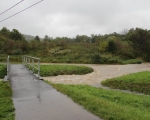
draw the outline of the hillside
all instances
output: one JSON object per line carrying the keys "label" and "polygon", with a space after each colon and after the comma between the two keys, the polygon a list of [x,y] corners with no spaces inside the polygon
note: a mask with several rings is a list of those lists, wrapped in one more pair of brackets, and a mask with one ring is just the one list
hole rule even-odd
{"label": "hillside", "polygon": [[35,36],[28,35],[24,34],[22,34],[25,38],[27,41],[34,40]]}
{"label": "hillside", "polygon": [[[11,55],[11,60],[14,61],[21,61],[21,55],[25,54],[27,55],[39,57],[41,58],[41,62],[64,63],[79,63],[102,64],[120,64],[137,63],[141,63],[141,61],[145,61],[149,62],[150,60],[150,30],[146,30],[139,28],[134,29],[130,29],[127,34],[121,34],[115,33],[103,35],[93,35],[89,36],[83,35],[78,35],[74,38],[62,37],[58,37],[51,39],[48,36],[48,39],[41,40],[41,38],[39,41],[39,36],[34,37],[34,36],[22,34],[17,30],[14,29],[13,31],[8,30],[7,28],[3,28],[0,32],[0,61],[5,61],[7,55]],[[24,40],[24,36],[26,39],[27,41]],[[34,38],[38,37],[38,40]]]}

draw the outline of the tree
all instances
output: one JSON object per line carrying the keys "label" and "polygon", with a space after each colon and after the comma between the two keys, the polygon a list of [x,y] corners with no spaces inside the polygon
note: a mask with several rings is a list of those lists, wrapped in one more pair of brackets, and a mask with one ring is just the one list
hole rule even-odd
{"label": "tree", "polygon": [[39,42],[40,42],[40,37],[38,35],[33,39],[35,40]]}
{"label": "tree", "polygon": [[9,38],[10,32],[6,27],[4,27],[0,30],[0,34],[5,37],[8,38]]}
{"label": "tree", "polygon": [[45,41],[50,41],[50,37],[47,35],[46,34],[43,40],[43,41],[47,42]]}
{"label": "tree", "polygon": [[27,51],[28,49],[29,44],[28,46],[29,43],[26,41],[22,41],[21,48],[23,52]]}
{"label": "tree", "polygon": [[14,29],[10,32],[10,38],[14,40],[25,40],[24,36],[18,31],[19,30]]}
{"label": "tree", "polygon": [[115,40],[116,42],[118,38],[115,36],[111,36],[107,38],[108,44],[108,49],[107,47],[108,52],[110,52],[114,54],[115,52],[116,54],[117,48]]}
{"label": "tree", "polygon": [[91,42],[91,41],[90,37],[89,37],[85,35],[77,35],[76,38],[76,42]]}
{"label": "tree", "polygon": [[140,28],[132,29],[134,28],[130,29],[126,36],[126,39],[130,41],[131,41],[132,44],[131,44],[135,51],[135,54],[140,57],[140,56],[144,58],[146,60],[150,61],[150,33],[149,31],[145,29],[145,30]]}
{"label": "tree", "polygon": [[108,40],[108,51],[114,54],[116,52],[117,48],[114,40],[110,40],[109,42]]}
{"label": "tree", "polygon": [[106,51],[108,47],[108,41],[104,40],[106,41],[101,41],[100,44],[99,48],[100,52],[106,52]]}

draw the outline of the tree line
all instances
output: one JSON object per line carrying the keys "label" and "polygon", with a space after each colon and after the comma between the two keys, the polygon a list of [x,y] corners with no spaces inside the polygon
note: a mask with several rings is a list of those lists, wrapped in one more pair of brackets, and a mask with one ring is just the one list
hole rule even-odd
{"label": "tree line", "polygon": [[74,51],[75,50],[82,54],[82,52],[86,49],[91,54],[93,54],[91,59],[99,60],[102,54],[103,55],[110,54],[114,56],[119,56],[124,59],[131,59],[138,58],[142,59],[146,61],[150,61],[150,30],[139,28],[132,28],[129,30],[125,30],[121,33],[116,33],[116,32],[109,34],[102,35],[100,34],[91,34],[91,36],[83,35],[75,35],[77,36],[73,38],[63,37],[58,37],[54,38],[50,37],[47,35],[41,40],[39,36],[37,34],[33,40],[29,41],[28,42],[25,38],[18,30],[14,29],[12,31],[8,30],[5,26],[0,31],[0,54],[18,55],[27,54],[33,54],[41,56],[45,56],[52,55],[50,51],[55,48],[59,48],[59,50],[69,49],[73,49],[73,46],[72,48],[68,47],[72,45],[77,46],[81,45],[83,51],[79,51],[80,50],[74,48]]}

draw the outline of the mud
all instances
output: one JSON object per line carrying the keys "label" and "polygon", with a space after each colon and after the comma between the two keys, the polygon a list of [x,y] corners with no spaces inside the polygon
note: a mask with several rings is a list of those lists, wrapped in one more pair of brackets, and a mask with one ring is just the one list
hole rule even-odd
{"label": "mud", "polygon": [[58,92],[49,85],[41,80],[37,80],[24,66],[20,65],[11,65],[10,68],[10,80],[12,88],[13,94],[13,100],[15,108],[15,120],[99,120],[101,119],[92,114],[87,111],[77,104],[72,101],[71,99],[64,95]]}
{"label": "mud", "polygon": [[[150,71],[150,64],[148,63],[145,63],[141,64],[136,64],[120,65],[99,65],[85,64],[81,64],[85,66],[92,67],[94,70],[95,71],[89,74],[83,75],[61,75],[53,77],[43,77],[43,79],[56,83],[71,84],[88,84],[96,87],[100,87],[101,86],[100,84],[102,81],[107,79],[116,77],[129,74],[132,73],[134,73],[142,71]],[[73,64],[76,65],[80,65],[78,64]]]}

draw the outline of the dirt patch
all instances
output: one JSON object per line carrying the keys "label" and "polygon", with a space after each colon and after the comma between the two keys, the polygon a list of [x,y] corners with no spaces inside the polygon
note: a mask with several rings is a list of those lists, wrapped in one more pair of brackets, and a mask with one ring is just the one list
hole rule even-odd
{"label": "dirt patch", "polygon": [[[145,63],[141,64],[136,64],[120,65],[103,65],[81,64],[85,66],[92,67],[94,70],[95,71],[89,74],[83,75],[62,75],[50,77],[43,77],[43,79],[56,83],[71,84],[87,84],[98,87],[100,86],[101,81],[105,80],[109,78],[112,78],[128,74],[133,73],[139,72],[142,71],[150,71],[150,64],[148,63]],[[76,65],[80,65],[78,64],[73,64]]]}

